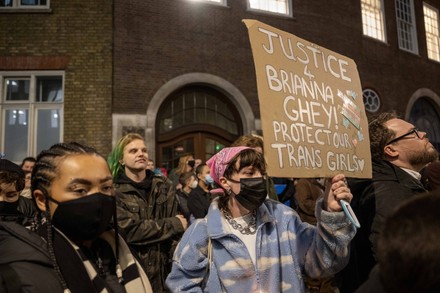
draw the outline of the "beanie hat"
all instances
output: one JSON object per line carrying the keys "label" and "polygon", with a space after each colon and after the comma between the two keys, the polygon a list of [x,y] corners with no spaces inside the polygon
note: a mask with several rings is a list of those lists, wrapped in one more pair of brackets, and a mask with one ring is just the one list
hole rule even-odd
{"label": "beanie hat", "polygon": [[210,175],[216,183],[220,184],[219,178],[223,176],[227,166],[233,157],[242,151],[248,149],[252,149],[249,147],[238,146],[240,147],[234,147],[224,148],[217,153],[209,159],[206,163],[210,170]]}
{"label": "beanie hat", "polygon": [[5,172],[16,173],[18,174],[22,177],[26,176],[25,175],[22,169],[16,164],[6,159],[0,159],[0,172]]}

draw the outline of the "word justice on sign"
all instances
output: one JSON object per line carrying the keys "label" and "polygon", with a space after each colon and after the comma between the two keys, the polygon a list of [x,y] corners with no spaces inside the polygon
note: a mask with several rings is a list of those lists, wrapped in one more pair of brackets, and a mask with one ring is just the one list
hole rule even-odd
{"label": "word justice on sign", "polygon": [[306,45],[298,41],[292,45],[293,41],[289,38],[284,41],[282,36],[276,33],[260,27],[259,31],[266,35],[268,43],[263,45],[264,50],[269,54],[273,54],[275,50],[275,42],[279,42],[284,56],[289,60],[296,62],[298,61],[306,65],[310,64],[314,65],[317,69],[322,67],[325,72],[329,72],[333,77],[339,78],[348,82],[351,82],[351,78],[346,75],[348,62],[331,54],[326,55],[322,50],[313,46]]}

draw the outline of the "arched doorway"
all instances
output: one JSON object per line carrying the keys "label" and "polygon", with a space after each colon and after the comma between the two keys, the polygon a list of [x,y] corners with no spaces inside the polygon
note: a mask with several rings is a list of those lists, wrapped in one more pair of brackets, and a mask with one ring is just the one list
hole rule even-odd
{"label": "arched doorway", "polygon": [[237,137],[243,133],[243,126],[238,111],[227,96],[218,90],[210,86],[201,84],[191,84],[178,89],[169,95],[160,107],[157,115],[156,132],[157,136],[156,153],[157,165],[166,168],[168,171],[177,166],[178,160],[180,155],[186,153],[193,153],[194,157],[205,161],[222,148],[233,142]]}
{"label": "arched doorway", "polygon": [[425,97],[421,97],[415,101],[412,107],[410,112],[409,121],[415,126],[421,130],[427,132],[428,137],[430,141],[439,152],[440,150],[440,111],[439,106],[435,103],[429,98]]}

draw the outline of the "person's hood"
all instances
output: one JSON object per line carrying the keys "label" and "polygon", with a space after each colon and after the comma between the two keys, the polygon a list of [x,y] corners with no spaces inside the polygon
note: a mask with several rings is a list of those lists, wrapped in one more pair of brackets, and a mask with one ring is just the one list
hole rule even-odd
{"label": "person's hood", "polygon": [[[138,184],[142,184],[143,183],[138,183],[126,176],[125,172],[120,172],[114,179],[114,183],[119,184],[130,184],[134,185]],[[143,182],[147,181],[151,181],[154,175],[155,175],[154,172],[148,169],[144,172],[146,172],[146,177]]]}

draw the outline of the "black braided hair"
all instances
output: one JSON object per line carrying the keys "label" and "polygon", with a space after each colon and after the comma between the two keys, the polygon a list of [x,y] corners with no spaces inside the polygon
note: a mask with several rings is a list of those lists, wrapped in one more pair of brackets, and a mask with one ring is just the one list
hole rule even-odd
{"label": "black braided hair", "polygon": [[[82,155],[80,154],[96,155],[102,157],[105,161],[105,158],[94,149],[76,142],[72,142],[70,143],[59,143],[54,145],[47,150],[42,151],[38,156],[32,171],[31,187],[32,195],[35,190],[39,190],[43,192],[45,199],[45,204],[46,210],[44,213],[47,225],[47,236],[48,248],[54,269],[64,290],[68,290],[68,288],[56,259],[53,244],[53,232],[52,223],[50,217],[50,212],[49,199],[48,201],[50,187],[53,181],[57,177],[59,165],[63,160],[72,155]],[[114,220],[116,255],[116,263],[119,264],[119,245],[117,222],[115,218]],[[116,209],[115,207],[114,215],[116,215]],[[41,215],[39,220],[42,221]]]}
{"label": "black braided hair", "polygon": [[69,143],[59,143],[54,145],[47,150],[42,151],[38,156],[34,167],[32,171],[32,182],[31,187],[32,191],[42,188],[48,190],[50,185],[53,180],[57,175],[57,169],[59,165],[61,160],[71,155],[87,154],[94,155],[102,156],[93,148],[86,146],[80,144],[75,142]]}

